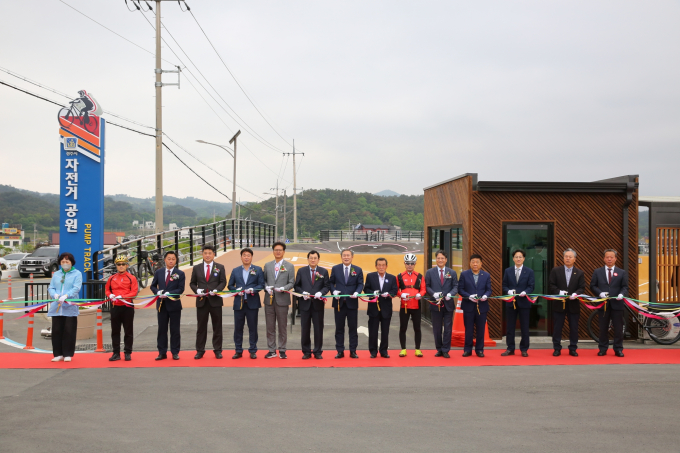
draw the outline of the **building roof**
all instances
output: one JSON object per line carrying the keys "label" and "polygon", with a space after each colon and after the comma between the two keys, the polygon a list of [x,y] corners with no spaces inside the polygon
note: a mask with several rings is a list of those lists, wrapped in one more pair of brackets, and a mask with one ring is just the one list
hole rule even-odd
{"label": "building roof", "polygon": [[639,200],[639,205],[646,206],[661,204],[665,204],[676,205],[680,204],[680,197],[660,196],[650,196],[646,197],[639,197],[638,202]]}
{"label": "building roof", "polygon": [[356,227],[356,229],[362,228],[369,229],[387,229],[394,228],[388,225],[376,225],[362,224],[358,224]]}

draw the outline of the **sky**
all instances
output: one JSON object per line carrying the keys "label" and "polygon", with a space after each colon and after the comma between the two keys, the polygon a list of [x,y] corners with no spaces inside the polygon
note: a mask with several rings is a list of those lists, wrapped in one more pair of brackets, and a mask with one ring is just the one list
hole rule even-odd
{"label": "sky", "polygon": [[[237,199],[257,202],[278,185],[292,193],[292,159],[282,153],[298,150],[298,187],[305,189],[345,189],[374,193],[388,188],[402,194],[422,194],[425,187],[463,173],[479,173],[479,180],[589,181],[639,173],[641,195],[679,196],[680,102],[680,1],[488,1],[484,2],[420,1],[248,1],[188,0],[191,13],[182,11],[176,1],[162,3],[164,70],[182,66],[181,85],[163,87],[163,131],[179,145],[165,141],[179,157],[216,188],[230,197],[233,160],[223,149],[195,142],[202,140],[224,145],[240,129],[237,153]],[[155,45],[154,12],[129,11],[124,1],[50,0],[27,2],[1,0],[0,31],[0,67],[75,98],[79,89],[90,91],[103,108],[107,119],[147,133],[155,123],[154,53]],[[0,84],[0,132],[1,183],[42,192],[59,193],[57,107]],[[107,127],[105,193],[145,197],[154,196],[155,139],[111,126]],[[165,151],[163,159],[165,195],[227,201]],[[65,98],[0,70],[0,80],[62,103]],[[107,116],[107,112],[131,119],[142,126]],[[177,74],[163,74],[164,83],[176,82]]]}

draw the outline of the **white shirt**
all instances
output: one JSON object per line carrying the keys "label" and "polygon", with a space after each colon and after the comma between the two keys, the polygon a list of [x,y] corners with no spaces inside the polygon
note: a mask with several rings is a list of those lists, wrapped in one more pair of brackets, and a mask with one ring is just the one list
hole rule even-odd
{"label": "white shirt", "polygon": [[615,278],[614,277],[615,270],[615,266],[611,267],[611,268],[605,265],[605,270],[606,278],[608,283],[611,283],[610,278],[609,272],[611,269],[611,279]]}
{"label": "white shirt", "polygon": [[379,278],[380,288],[382,291],[384,283],[386,276],[386,274],[382,275],[382,277],[379,273]]}
{"label": "white shirt", "polygon": [[168,279],[172,272],[172,268],[168,269],[166,269],[166,277],[165,275],[166,280]]}
{"label": "white shirt", "polygon": [[209,263],[205,263],[204,261],[204,275],[206,275],[208,271],[208,267],[209,268],[212,270],[214,270],[215,266],[214,261],[213,261]]}
{"label": "white shirt", "polygon": [[279,273],[280,267],[282,264],[282,262],[283,260],[279,261],[275,261],[275,279],[277,278]]}
{"label": "white shirt", "polygon": [[515,272],[516,274],[519,269],[520,275],[523,268],[523,265],[519,267],[519,268],[515,266]]}

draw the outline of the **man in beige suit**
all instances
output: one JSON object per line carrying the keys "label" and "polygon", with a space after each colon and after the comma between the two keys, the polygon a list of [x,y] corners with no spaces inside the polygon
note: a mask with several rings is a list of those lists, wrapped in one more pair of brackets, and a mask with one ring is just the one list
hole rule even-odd
{"label": "man in beige suit", "polygon": [[291,262],[283,260],[286,246],[283,242],[274,242],[273,247],[274,261],[266,263],[264,267],[265,281],[265,289],[269,295],[265,299],[265,313],[267,340],[269,352],[264,359],[276,358],[276,327],[278,323],[278,346],[280,359],[286,359],[287,329],[287,322],[288,308],[291,304],[290,293],[283,292],[293,289],[295,278],[295,269]]}

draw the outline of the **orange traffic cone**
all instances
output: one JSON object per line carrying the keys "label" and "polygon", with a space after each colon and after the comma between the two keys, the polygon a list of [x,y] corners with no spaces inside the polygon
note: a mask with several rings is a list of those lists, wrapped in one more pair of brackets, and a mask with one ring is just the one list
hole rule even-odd
{"label": "orange traffic cone", "polygon": [[[463,317],[463,313],[461,306],[462,299],[459,295],[454,315],[452,333],[452,346],[460,347],[464,347],[465,330]],[[492,347],[496,346],[496,342],[490,339],[489,334],[488,323],[485,329],[484,347]],[[473,344],[477,342],[473,338]]]}

